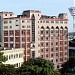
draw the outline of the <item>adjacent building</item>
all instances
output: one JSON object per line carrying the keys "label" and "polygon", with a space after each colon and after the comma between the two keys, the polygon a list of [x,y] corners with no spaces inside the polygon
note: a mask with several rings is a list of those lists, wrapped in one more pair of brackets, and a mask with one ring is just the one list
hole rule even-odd
{"label": "adjacent building", "polygon": [[11,49],[3,48],[5,49],[1,49],[1,52],[5,53],[3,54],[7,59],[7,61],[2,64],[7,64],[14,65],[17,69],[17,67],[21,67],[22,63],[23,65],[24,59],[23,61],[24,53],[24,48],[20,48],[14,49],[13,48]]}
{"label": "adjacent building", "polygon": [[66,62],[68,58],[68,53],[69,55],[68,50],[68,18],[67,13],[59,13],[59,15],[57,16],[52,16],[42,15],[41,11],[37,10],[26,10],[24,11],[23,11],[21,15],[14,16],[13,12],[0,12],[0,42],[1,46],[11,48],[22,48],[26,49],[24,51],[24,60],[26,61],[30,59],[31,58],[33,58],[40,57],[51,61],[54,62],[55,68],[61,68],[62,63]]}
{"label": "adjacent building", "polygon": [[75,39],[71,40],[69,42],[69,57],[71,58],[75,58]]}

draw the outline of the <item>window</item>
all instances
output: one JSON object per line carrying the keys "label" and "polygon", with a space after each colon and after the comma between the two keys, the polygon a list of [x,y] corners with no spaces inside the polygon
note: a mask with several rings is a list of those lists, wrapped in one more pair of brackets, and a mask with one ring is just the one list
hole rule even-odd
{"label": "window", "polygon": [[53,54],[51,54],[51,57],[53,57]]}
{"label": "window", "polygon": [[8,31],[4,31],[4,36],[8,36]]}
{"label": "window", "polygon": [[41,49],[41,52],[43,52],[43,49]]}
{"label": "window", "polygon": [[15,41],[18,42],[20,41],[20,37],[15,37]]}
{"label": "window", "polygon": [[35,51],[32,51],[32,58],[35,58]]}
{"label": "window", "polygon": [[12,23],[12,21],[9,21],[9,23]]}
{"label": "window", "polygon": [[51,23],[54,23],[54,21],[51,21]]}
{"label": "window", "polygon": [[45,21],[42,22],[45,23]]}
{"label": "window", "polygon": [[67,52],[65,52],[65,55],[67,55]]}
{"label": "window", "polygon": [[58,45],[58,42],[56,42],[56,45]]}
{"label": "window", "polygon": [[63,21],[60,21],[61,24],[63,24]]}
{"label": "window", "polygon": [[53,45],[53,42],[51,42],[51,45]]}
{"label": "window", "polygon": [[43,55],[41,55],[41,58],[43,58]]}
{"label": "window", "polygon": [[26,21],[22,20],[22,24],[23,23]]}
{"label": "window", "polygon": [[8,43],[4,43],[4,47],[8,47]]}
{"label": "window", "polygon": [[58,53],[56,53],[57,58],[58,57]]}
{"label": "window", "polygon": [[60,45],[63,45],[63,41],[60,41]]}
{"label": "window", "polygon": [[10,48],[13,48],[13,44],[10,44]]}
{"label": "window", "polygon": [[30,43],[27,43],[27,48],[30,48]]}
{"label": "window", "polygon": [[18,22],[18,20],[15,21]]}
{"label": "window", "polygon": [[48,52],[48,50],[50,49],[46,48],[46,52]]}
{"label": "window", "polygon": [[21,47],[20,46],[20,43],[16,43],[15,46],[17,48]]}
{"label": "window", "polygon": [[14,31],[9,31],[9,35],[14,35]]}
{"label": "window", "polygon": [[56,40],[57,39],[60,37],[56,36]]}
{"label": "window", "polygon": [[46,21],[46,23],[49,23],[49,21]]}
{"label": "window", "polygon": [[18,36],[20,35],[20,31],[19,30],[15,30],[15,35]]}
{"label": "window", "polygon": [[50,33],[48,32],[50,31],[46,31],[46,34]]}
{"label": "window", "polygon": [[46,54],[46,57],[48,57],[48,54]]}
{"label": "window", "polygon": [[13,26],[10,26],[10,30],[12,27]]}
{"label": "window", "polygon": [[25,26],[22,26],[22,28],[25,28]]}
{"label": "window", "polygon": [[49,37],[46,37],[46,40],[49,40]]}
{"label": "window", "polygon": [[23,53],[19,53],[19,58],[22,58],[23,57]]}
{"label": "window", "polygon": [[4,26],[4,29],[8,29],[8,26]]}
{"label": "window", "polygon": [[59,21],[55,21],[55,23],[59,23]]}
{"label": "window", "polygon": [[20,25],[15,25],[18,26]]}
{"label": "window", "polygon": [[11,54],[10,56],[9,54],[9,59],[13,59],[13,54]]}
{"label": "window", "polygon": [[14,37],[10,37],[10,41],[14,41]]}
{"label": "window", "polygon": [[51,36],[51,40],[53,40],[53,36]]}
{"label": "window", "polygon": [[27,28],[30,28],[30,25],[27,25]]}
{"label": "window", "polygon": [[67,21],[64,21],[64,24],[67,24]]}
{"label": "window", "polygon": [[12,16],[12,14],[9,15]]}
{"label": "window", "polygon": [[42,23],[42,21],[39,22]]}
{"label": "window", "polygon": [[58,47],[56,47],[56,51],[58,51]]}
{"label": "window", "polygon": [[51,30],[51,33],[53,33],[53,30]]}
{"label": "window", "polygon": [[7,16],[7,14],[4,15]]}
{"label": "window", "polygon": [[41,46],[44,46],[44,43],[41,43]]}
{"label": "window", "polygon": [[60,47],[60,51],[64,50],[63,49],[63,47]]}
{"label": "window", "polygon": [[56,62],[58,62],[58,59],[56,59]]}
{"label": "window", "polygon": [[39,14],[38,15],[39,17]]}
{"label": "window", "polygon": [[57,31],[56,29],[56,33],[59,33],[58,29]]}
{"label": "window", "polygon": [[15,53],[14,58],[18,58],[18,54],[16,54]]}
{"label": "window", "polygon": [[50,45],[48,44],[50,43],[46,43],[46,46]]}
{"label": "window", "polygon": [[51,51],[53,51],[53,48],[51,48]]}
{"label": "window", "polygon": [[44,34],[44,31],[41,31],[41,34]]}
{"label": "window", "polygon": [[8,37],[4,37],[4,42],[8,42]]}
{"label": "window", "polygon": [[50,61],[53,62],[53,60]]}
{"label": "window", "polygon": [[4,24],[7,24],[8,22],[9,21],[4,21]]}

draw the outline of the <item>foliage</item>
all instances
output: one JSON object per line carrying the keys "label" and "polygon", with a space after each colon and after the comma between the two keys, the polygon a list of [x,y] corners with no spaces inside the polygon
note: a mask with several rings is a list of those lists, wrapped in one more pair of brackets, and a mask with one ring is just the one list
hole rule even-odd
{"label": "foliage", "polygon": [[4,55],[3,57],[3,52],[0,52],[0,65],[3,61],[4,63],[7,59]]}
{"label": "foliage", "polygon": [[54,70],[54,68],[53,63],[48,60],[43,59],[39,58],[35,58],[37,59],[31,59],[25,63],[23,63],[23,64],[19,69],[18,71],[19,75],[60,75],[60,73],[58,71]]}
{"label": "foliage", "polygon": [[16,75],[16,73],[15,69],[13,65],[7,65],[1,64],[0,67],[0,75]]}
{"label": "foliage", "polygon": [[75,58],[68,58],[70,59],[61,66],[64,67],[60,70],[62,75],[73,75],[74,72],[75,74]]}

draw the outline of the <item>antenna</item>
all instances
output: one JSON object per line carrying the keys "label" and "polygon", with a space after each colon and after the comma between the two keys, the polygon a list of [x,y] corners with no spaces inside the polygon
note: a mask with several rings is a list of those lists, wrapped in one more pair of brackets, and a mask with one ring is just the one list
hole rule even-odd
{"label": "antenna", "polygon": [[[75,39],[75,7],[74,7],[70,7],[69,10],[70,13],[73,18],[73,39]],[[74,6],[75,6],[75,0],[74,1]]]}

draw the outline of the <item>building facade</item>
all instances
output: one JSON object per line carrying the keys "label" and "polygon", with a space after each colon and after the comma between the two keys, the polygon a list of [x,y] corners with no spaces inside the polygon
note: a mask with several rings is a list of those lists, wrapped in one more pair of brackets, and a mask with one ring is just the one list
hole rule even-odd
{"label": "building facade", "polygon": [[16,66],[15,67],[15,68],[20,67],[21,67],[22,63],[23,65],[24,59],[23,61],[24,53],[24,48],[19,48],[15,49],[11,48],[13,49],[6,49],[6,48],[0,51],[1,52],[5,53],[3,54],[7,59],[8,60],[2,63],[4,64],[8,64]]}
{"label": "building facade", "polygon": [[22,48],[26,49],[24,51],[24,60],[26,61],[30,59],[31,58],[33,58],[40,57],[51,61],[54,62],[55,67],[57,68],[61,68],[61,65],[62,63],[67,61],[68,57],[68,17],[66,13],[61,13],[57,16],[51,16],[43,15],[42,16],[41,11],[37,10],[25,10],[27,11],[23,11],[22,15],[19,15],[15,16],[14,17],[13,12],[0,12],[0,26],[1,30],[0,32],[1,38],[0,36],[1,41],[1,45],[4,47],[15,48]]}

